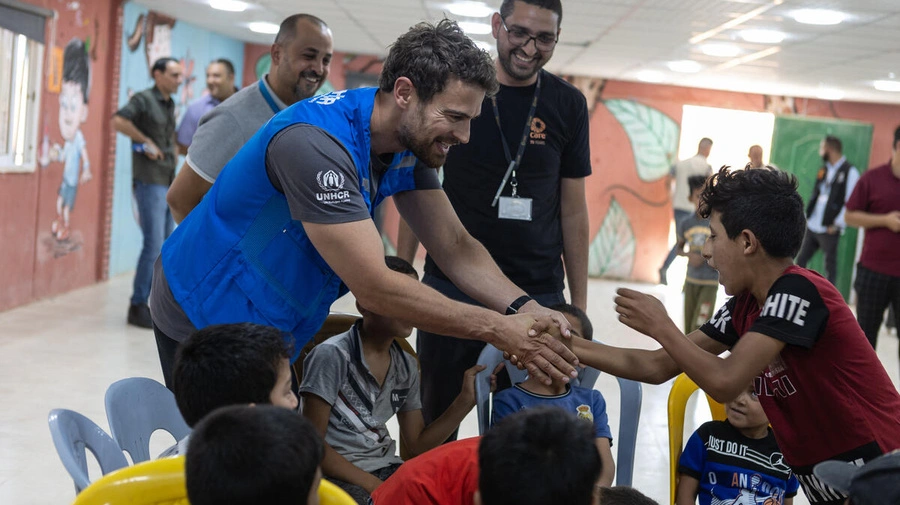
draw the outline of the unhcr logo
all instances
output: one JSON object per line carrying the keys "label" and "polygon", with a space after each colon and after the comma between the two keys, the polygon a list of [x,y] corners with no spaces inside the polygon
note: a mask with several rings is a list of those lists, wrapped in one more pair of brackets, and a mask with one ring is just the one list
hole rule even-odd
{"label": "unhcr logo", "polygon": [[316,193],[316,197],[317,201],[327,204],[331,204],[344,203],[350,200],[350,192],[344,189],[345,177],[342,173],[331,170],[323,172],[319,171],[316,176],[316,180],[320,188],[326,192],[322,193]]}

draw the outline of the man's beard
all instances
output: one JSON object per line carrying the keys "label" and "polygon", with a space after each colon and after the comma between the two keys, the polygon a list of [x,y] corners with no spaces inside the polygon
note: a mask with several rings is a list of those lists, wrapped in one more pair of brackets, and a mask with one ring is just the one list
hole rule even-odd
{"label": "man's beard", "polygon": [[[434,140],[430,141],[426,139],[417,138],[413,132],[415,130],[419,130],[419,128],[411,128],[406,124],[401,124],[398,134],[401,145],[412,152],[416,157],[420,161],[430,168],[438,168],[443,165],[446,159],[444,155],[435,153]],[[454,142],[446,142],[452,145]]]}

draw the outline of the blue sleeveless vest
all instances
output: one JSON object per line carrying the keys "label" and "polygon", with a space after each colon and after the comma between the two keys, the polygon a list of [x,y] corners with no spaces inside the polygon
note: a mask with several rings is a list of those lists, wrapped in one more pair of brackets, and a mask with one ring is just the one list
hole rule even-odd
{"label": "blue sleeveless vest", "polygon": [[[381,180],[376,195],[370,195],[368,185],[371,149],[369,128],[376,87],[330,93],[302,101],[277,114],[252,137],[224,168],[213,186],[200,203],[174,231],[162,248],[162,265],[172,294],[197,329],[213,324],[248,322],[270,325],[292,334],[295,340],[294,361],[302,347],[321,326],[334,300],[347,292],[346,287],[312,245],[299,221],[292,220],[285,196],[271,184],[265,166],[266,149],[271,139],[280,131],[293,124],[304,123],[320,127],[341,143],[355,164],[361,192],[371,215],[378,204],[391,194],[415,188],[413,172],[417,159],[408,151],[396,154]],[[343,176],[326,168],[317,177],[322,199],[343,191]],[[382,256],[383,250],[370,252]]]}

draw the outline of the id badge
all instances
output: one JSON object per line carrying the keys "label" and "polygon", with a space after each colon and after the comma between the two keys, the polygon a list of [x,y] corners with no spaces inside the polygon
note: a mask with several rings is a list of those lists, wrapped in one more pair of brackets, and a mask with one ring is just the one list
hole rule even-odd
{"label": "id badge", "polygon": [[532,198],[508,197],[499,197],[498,219],[504,219],[532,221]]}

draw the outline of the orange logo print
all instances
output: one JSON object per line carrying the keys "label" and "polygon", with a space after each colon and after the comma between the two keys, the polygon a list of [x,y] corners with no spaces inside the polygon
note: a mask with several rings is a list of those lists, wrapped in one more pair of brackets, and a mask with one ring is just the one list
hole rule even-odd
{"label": "orange logo print", "polygon": [[531,127],[530,135],[531,143],[541,145],[545,144],[547,134],[543,132],[546,130],[546,125],[544,121],[537,117],[534,117],[531,122]]}

